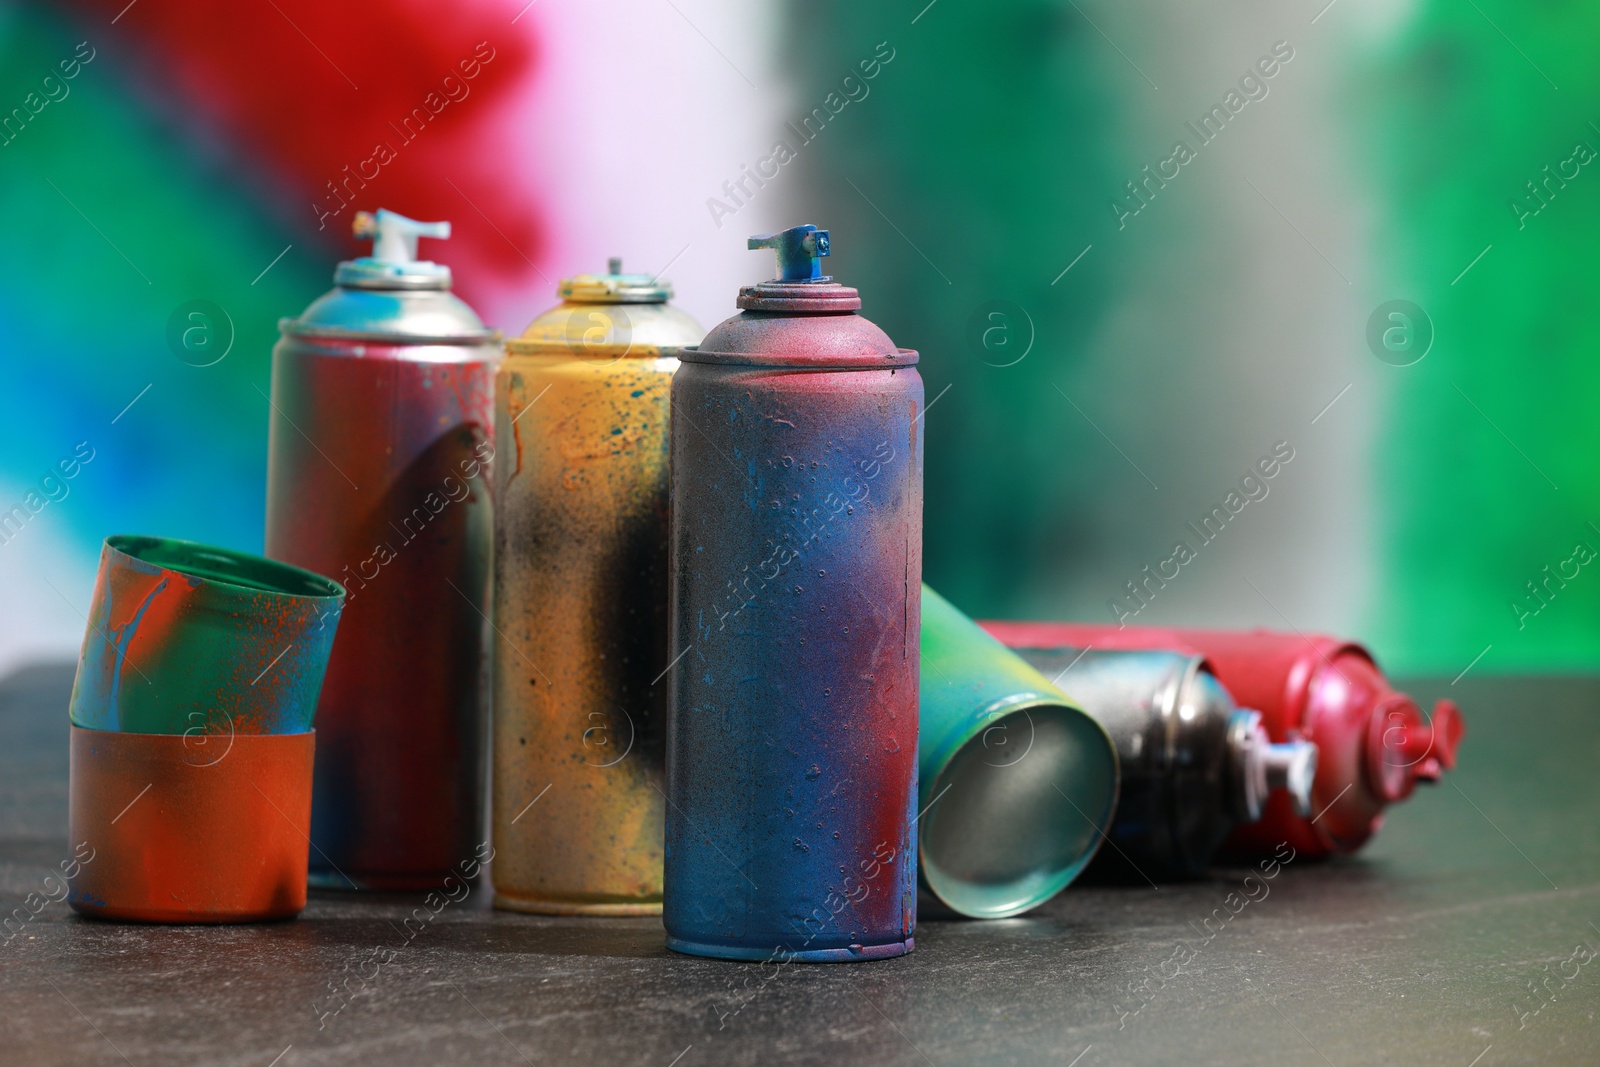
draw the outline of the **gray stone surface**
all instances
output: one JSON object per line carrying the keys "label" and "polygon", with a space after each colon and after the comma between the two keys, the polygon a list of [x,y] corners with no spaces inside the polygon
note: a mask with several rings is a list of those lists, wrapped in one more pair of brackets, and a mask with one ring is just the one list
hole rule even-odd
{"label": "gray stone surface", "polygon": [[[1247,872],[1220,870],[1199,885],[1074,887],[1027,917],[985,924],[924,915],[911,957],[871,964],[774,968],[694,959],[667,952],[657,920],[545,919],[491,911],[480,887],[406,940],[399,926],[421,898],[316,894],[299,921],[246,927],[157,927],[89,922],[51,904],[0,950],[0,1064],[147,1065],[565,1064],[700,1067],[711,1064],[1176,1064],[1441,1064],[1456,1067],[1600,1062],[1600,963],[1567,963],[1580,943],[1600,950],[1600,681],[1586,678],[1498,679],[1466,677],[1450,693],[1462,702],[1469,730],[1453,782],[1418,791],[1359,858],[1329,863],[1293,862],[1209,941],[1199,927]],[[66,704],[71,668],[25,670],[0,684],[0,908],[15,908],[66,855]],[[383,947],[395,954],[335,1016],[329,990]],[[1185,942],[1198,951],[1177,976],[1130,994]],[[1411,690],[1429,701],[1449,687],[1420,681]],[[1533,981],[1548,983],[1542,1009],[1527,987]]]}

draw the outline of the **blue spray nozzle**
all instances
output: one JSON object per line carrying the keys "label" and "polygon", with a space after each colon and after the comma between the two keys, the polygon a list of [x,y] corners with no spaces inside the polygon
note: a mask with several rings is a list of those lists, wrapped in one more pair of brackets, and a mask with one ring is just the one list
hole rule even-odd
{"label": "blue spray nozzle", "polygon": [[830,254],[828,231],[809,224],[788,228],[780,233],[750,236],[748,240],[748,249],[772,248],[776,254],[778,265],[777,280],[787,282],[809,282],[830,280],[821,273],[820,258]]}
{"label": "blue spray nozzle", "polygon": [[374,243],[370,258],[388,263],[403,265],[417,262],[417,244],[420,237],[444,239],[451,236],[451,225],[448,221],[434,222],[421,222],[381,208],[374,213],[356,212],[352,227],[354,235],[359,238],[371,238]]}

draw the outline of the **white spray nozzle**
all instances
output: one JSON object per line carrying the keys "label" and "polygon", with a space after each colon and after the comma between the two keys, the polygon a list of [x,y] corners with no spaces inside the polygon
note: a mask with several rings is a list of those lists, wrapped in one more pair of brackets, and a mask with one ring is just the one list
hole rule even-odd
{"label": "white spray nozzle", "polygon": [[354,235],[359,238],[371,238],[374,242],[371,258],[389,263],[402,264],[417,262],[417,244],[420,237],[445,239],[451,236],[451,225],[448,221],[421,222],[381,208],[374,213],[359,212],[354,216],[353,227]]}
{"label": "white spray nozzle", "polygon": [[1250,709],[1238,709],[1230,717],[1228,740],[1233,780],[1233,813],[1242,822],[1257,822],[1262,816],[1268,799],[1273,790],[1284,789],[1290,794],[1296,813],[1304,817],[1311,813],[1311,791],[1314,783],[1318,759],[1318,747],[1305,739],[1273,743],[1263,726],[1260,712]]}

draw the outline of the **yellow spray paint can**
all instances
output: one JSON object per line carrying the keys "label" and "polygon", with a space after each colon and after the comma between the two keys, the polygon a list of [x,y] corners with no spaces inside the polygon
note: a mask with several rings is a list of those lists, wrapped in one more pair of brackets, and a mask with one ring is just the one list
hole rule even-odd
{"label": "yellow spray paint can", "polygon": [[563,303],[536,318],[518,339],[510,339],[496,382],[496,458],[494,750],[493,873],[496,906],[539,913],[609,915],[660,914],[664,837],[664,762],[668,657],[667,534],[670,386],[680,348],[698,343],[704,332],[689,315],[669,305],[670,286],[646,275],[624,274],[614,258],[607,273],[566,278],[558,289]]}

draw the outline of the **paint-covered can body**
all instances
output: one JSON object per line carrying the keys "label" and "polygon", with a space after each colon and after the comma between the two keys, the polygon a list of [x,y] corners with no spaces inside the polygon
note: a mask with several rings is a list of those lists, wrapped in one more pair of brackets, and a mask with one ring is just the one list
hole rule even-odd
{"label": "paint-covered can body", "polygon": [[1110,836],[1114,848],[1103,850],[1095,860],[1096,874],[1119,880],[1174,880],[1201,876],[1236,823],[1258,820],[1273,789],[1287,789],[1303,815],[1316,768],[1316,746],[1301,740],[1274,746],[1267,738],[1258,711],[1238,707],[1203,657],[1182,652],[1114,650],[1053,646],[1017,648],[1021,656],[1082,702],[1115,740],[1122,767],[1121,798]]}
{"label": "paint-covered can body", "polygon": [[234,735],[225,739],[94,730],[73,726],[70,731],[68,825],[77,849],[69,880],[71,908],[88,917],[139,922],[226,923],[291,918],[306,902],[308,841],[316,732]]}
{"label": "paint-covered can body", "polygon": [[554,914],[659,914],[661,909],[665,790],[668,484],[670,387],[681,347],[698,342],[703,332],[689,316],[667,304],[671,289],[645,275],[624,275],[616,263],[612,272],[563,280],[561,305],[537,317],[520,338],[509,340],[496,385],[496,434],[502,450],[496,464],[495,624],[505,641],[494,660],[494,900],[499,907]]}
{"label": "paint-covered can body", "polygon": [[1317,746],[1317,764],[1307,806],[1299,808],[1286,790],[1268,798],[1261,819],[1234,827],[1222,845],[1220,856],[1244,859],[1268,856],[1285,840],[1301,854],[1320,856],[1357,851],[1381,826],[1385,807],[1409,796],[1418,781],[1436,781],[1454,765],[1456,748],[1465,728],[1454,702],[1440,700],[1427,720],[1412,698],[1393,689],[1368,651],[1354,642],[1319,634],[1100,626],[1083,624],[999,622],[984,624],[1011,647],[1091,646],[1097,649],[1161,649],[1203,656],[1238,704],[1258,711],[1271,742],[1308,741]]}
{"label": "paint-covered can body", "polygon": [[[851,961],[902,955],[914,945],[923,389],[913,352],[896,348],[882,331],[857,314],[859,295],[811,270],[813,279],[766,283],[741,290],[739,314],[715,328],[698,348],[687,349],[673,385],[671,580],[672,617],[664,917],[669,947],[693,954],[740,959]],[[826,232],[802,227],[785,235],[811,234],[811,255],[826,254]]]}
{"label": "paint-covered can body", "polygon": [[231,550],[171,539],[116,534],[104,542],[70,706],[71,723],[85,729],[151,734],[183,734],[195,747],[209,743],[220,752],[228,739],[239,734],[296,734],[310,731],[345,593],[334,580],[286,564]]}
{"label": "paint-covered can body", "polygon": [[1000,643],[926,585],[922,589],[918,839],[921,877],[931,893],[955,912],[976,918],[1000,918],[1022,913],[1053,897],[1088,865],[1110,829],[1118,795],[1118,755],[1105,729],[1026,661]]}
{"label": "paint-covered can body", "polygon": [[285,320],[273,360],[266,541],[268,555],[341,579],[350,593],[319,703],[311,878],[330,887],[408,888],[434,885],[481,844],[488,701],[488,621],[492,540],[493,381],[499,341],[449,289],[448,268],[412,261],[390,249],[390,258],[365,258],[340,264],[336,287],[295,320]]}

